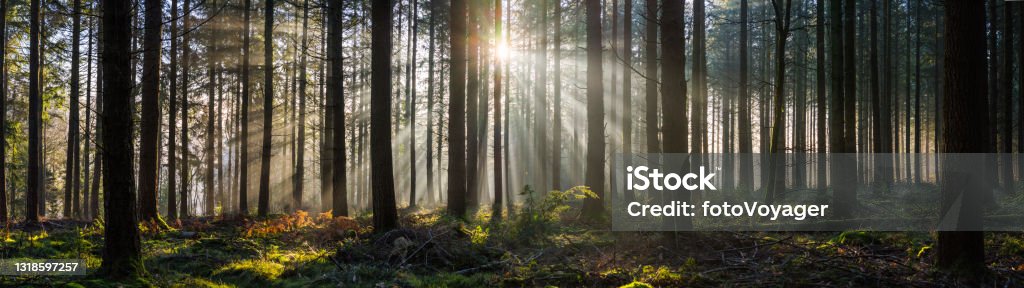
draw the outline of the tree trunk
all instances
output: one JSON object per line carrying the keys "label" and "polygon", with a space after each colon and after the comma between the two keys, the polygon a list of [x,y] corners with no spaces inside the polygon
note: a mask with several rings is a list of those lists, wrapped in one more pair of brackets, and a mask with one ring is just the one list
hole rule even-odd
{"label": "tree trunk", "polygon": [[480,46],[479,25],[482,21],[480,19],[481,1],[470,0],[467,4],[468,14],[468,28],[467,33],[468,37],[466,87],[466,160],[467,174],[465,175],[467,208],[472,211],[478,208],[480,195],[478,180],[479,176],[478,167],[478,153],[479,131],[478,110],[480,87]]}
{"label": "tree trunk", "polygon": [[451,22],[451,30],[449,34],[451,43],[449,84],[450,98],[448,118],[449,130],[449,149],[448,188],[447,211],[452,216],[464,219],[466,215],[466,145],[465,108],[466,94],[466,36],[467,29],[466,24],[467,11],[466,0],[451,0],[450,16]]}
{"label": "tree trunk", "polygon": [[30,6],[29,83],[29,114],[28,118],[29,126],[28,173],[26,203],[26,221],[37,223],[40,219],[39,210],[41,190],[41,172],[40,162],[42,157],[41,144],[41,120],[42,108],[40,60],[40,0],[31,0]]}
{"label": "tree trunk", "polygon": [[[68,127],[68,141],[65,177],[65,191],[64,218],[73,218],[79,210],[79,201],[78,186],[80,182],[78,167],[79,167],[79,142],[78,138],[79,128],[80,60],[81,16],[81,0],[76,0],[73,4],[74,14],[72,28],[72,47],[70,91],[70,101]],[[149,118],[159,118],[158,113]],[[154,176],[154,187],[156,182]]]}
{"label": "tree trunk", "polygon": [[[985,15],[983,6],[970,1],[947,1],[945,4],[944,63],[943,108],[943,135],[941,153],[992,153],[988,129],[977,129],[989,125],[988,112],[985,99],[975,95],[986,95],[988,87],[986,80]],[[937,266],[953,272],[958,276],[976,280],[984,274],[984,260],[983,231],[938,231],[938,245]],[[962,190],[942,189],[942,216],[950,209],[965,211],[959,214],[960,222],[976,223],[981,218],[977,213],[981,206],[979,192],[970,192]],[[959,176],[952,169],[942,171],[944,180]],[[959,202],[962,207],[951,207]],[[956,199],[967,200],[961,202]]]}
{"label": "tree trunk", "polygon": [[181,101],[182,107],[182,148],[182,157],[180,203],[180,218],[190,218],[190,190],[191,186],[190,179],[191,174],[190,163],[190,143],[189,139],[190,133],[188,123],[189,125],[190,106],[189,99],[191,79],[190,71],[192,59],[190,44],[191,21],[192,11],[190,7],[191,0],[184,0],[183,9],[183,14],[182,71],[182,97]]}
{"label": "tree trunk", "polygon": [[745,193],[752,191],[754,186],[753,153],[753,138],[751,114],[752,114],[750,94],[748,89],[749,63],[749,8],[747,0],[741,0],[741,11],[739,59],[740,67],[738,99],[738,128],[740,163],[738,190]]}
{"label": "tree trunk", "polygon": [[[624,4],[623,18],[623,62],[622,71],[623,75],[622,100],[623,109],[622,122],[622,152],[625,156],[623,158],[623,167],[630,167],[632,163],[631,153],[633,153],[632,143],[633,139],[633,125],[632,118],[633,102],[631,76],[632,76],[633,36],[632,24],[633,0],[626,0]],[[633,194],[627,193],[626,200],[633,200]],[[560,27],[562,23],[558,22],[555,27]],[[561,142],[560,136],[554,141]],[[555,73],[560,76],[560,69]],[[561,66],[556,63],[556,67]]]}
{"label": "tree trunk", "polygon": [[308,27],[309,11],[308,0],[304,0],[302,5],[303,9],[301,48],[301,57],[299,70],[299,85],[298,92],[299,96],[298,115],[298,126],[297,130],[298,134],[296,153],[295,170],[293,177],[293,205],[298,210],[304,210],[302,203],[304,184],[305,145],[306,137],[305,133],[306,127],[306,101],[308,81],[307,71],[308,45]]}
{"label": "tree trunk", "polygon": [[[591,219],[596,219],[605,213],[604,203],[605,165],[604,103],[603,86],[602,50],[601,5],[600,0],[585,0],[586,18],[586,38],[587,78],[586,82],[587,92],[587,146],[585,183],[599,198],[588,198],[584,200],[583,213]],[[680,20],[678,31],[682,32]]]}
{"label": "tree trunk", "polygon": [[658,77],[658,68],[657,64],[658,52],[657,48],[658,36],[657,0],[646,0],[645,5],[646,12],[645,23],[645,55],[646,59],[645,66],[645,76],[646,80],[645,87],[645,96],[646,106],[645,115],[647,143],[647,152],[653,154],[661,152],[661,147],[659,135],[660,131],[658,123],[658,85],[657,81]]}
{"label": "tree trunk", "polygon": [[[258,215],[262,217],[268,215],[270,196],[270,181],[269,179],[272,148],[273,112],[273,100],[274,96],[273,81],[273,41],[274,4],[274,0],[266,0],[264,12],[265,17],[264,26],[264,87],[263,120],[264,124],[262,129],[263,133],[261,151],[261,160],[260,179],[258,199]],[[332,77],[337,77],[337,75],[332,75]]]}
{"label": "tree trunk", "polygon": [[434,111],[435,97],[434,93],[435,71],[435,51],[436,41],[435,36],[436,32],[435,21],[437,10],[437,0],[430,0],[429,7],[429,18],[428,22],[429,36],[428,61],[428,77],[427,84],[428,88],[427,97],[428,104],[427,113],[426,168],[427,179],[426,190],[426,197],[425,202],[430,203],[434,203],[433,194],[434,196],[434,154],[433,150],[434,124]]}
{"label": "tree trunk", "polygon": [[[407,96],[406,111],[406,122],[409,133],[409,140],[410,182],[409,191],[410,207],[416,207],[416,192],[417,188],[416,183],[416,143],[415,123],[416,83],[416,58],[418,34],[418,2],[415,0],[411,0],[413,3],[410,11],[409,24],[411,28],[409,35],[411,44],[410,49],[411,59],[407,65],[407,83],[406,92]],[[487,117],[485,112],[483,118]]]}
{"label": "tree trunk", "polygon": [[[334,98],[334,106],[329,108],[334,109],[333,125],[335,129],[332,134],[334,138],[333,149],[332,206],[335,215],[342,216],[349,216],[346,186],[346,173],[345,164],[346,159],[344,151],[345,140],[343,131],[345,126],[344,117],[344,100],[341,34],[342,8],[340,2],[330,2],[328,12],[328,39],[327,44],[329,72],[327,87],[327,97]],[[391,147],[389,142],[386,147]]]}
{"label": "tree trunk", "polygon": [[1014,16],[1009,2],[1004,2],[1004,21],[1003,42],[1002,49],[1004,53],[1001,77],[1003,87],[1001,91],[1003,126],[1001,152],[1004,154],[1001,160],[1002,176],[1004,184],[1004,190],[1008,193],[1016,193],[1012,161],[1013,129],[1013,76],[1013,60],[1014,55],[1012,47],[1014,42],[1013,38],[1013,22]]}
{"label": "tree trunk", "polygon": [[[217,85],[216,80],[216,69],[218,53],[216,40],[217,42],[219,31],[216,22],[211,19],[217,15],[209,15],[208,24],[211,30],[207,36],[209,42],[207,48],[207,70],[208,76],[207,110],[205,156],[204,202],[204,215],[214,215],[215,209],[214,186],[214,172],[215,158],[220,156],[215,149],[215,140],[214,136],[215,128],[215,110],[214,106]],[[218,2],[212,1],[211,6],[216,7]]]}
{"label": "tree trunk", "polygon": [[784,4],[780,4],[778,0],[771,3],[775,14],[776,41],[775,52],[776,68],[773,105],[773,119],[771,141],[769,149],[769,180],[765,199],[765,203],[774,203],[777,196],[784,192],[786,176],[785,157],[785,129],[784,122],[785,116],[784,112],[785,100],[785,73],[786,61],[785,52],[790,24],[791,0],[784,0]]}
{"label": "tree trunk", "polygon": [[[135,194],[136,187],[133,175],[133,157],[132,84],[131,77],[133,70],[131,64],[131,4],[127,1],[103,1],[102,5],[103,11],[102,22],[103,40],[102,66],[105,84],[103,105],[106,112],[101,119],[107,129],[101,131],[104,145],[101,151],[104,161],[109,164],[103,172],[105,197],[104,198],[104,246],[111,249],[103,249],[102,261],[100,274],[112,278],[131,278],[140,277],[145,274],[142,259]],[[38,9],[38,1],[34,1],[34,8]]]}
{"label": "tree trunk", "polygon": [[832,102],[829,108],[829,143],[829,149],[833,154],[829,158],[832,178],[831,185],[833,192],[833,202],[836,207],[835,215],[839,217],[848,217],[851,213],[847,202],[853,192],[842,185],[849,180],[843,171],[845,167],[841,165],[846,155],[838,154],[846,152],[846,130],[848,120],[845,113],[845,100],[853,101],[845,97],[844,83],[845,79],[844,74],[844,40],[843,1],[833,1],[829,7],[830,29],[830,35],[829,58],[831,62],[830,78]]}
{"label": "tree trunk", "polygon": [[[6,123],[6,119],[8,81],[8,77],[6,65],[6,58],[7,36],[6,30],[7,26],[7,22],[8,0],[0,0],[0,47],[4,47],[0,51],[0,123]],[[8,205],[6,174],[6,169],[7,159],[6,155],[7,147],[6,138],[7,132],[6,125],[0,125],[0,223],[5,224],[9,222],[8,213]],[[86,155],[88,158],[88,148],[86,148]],[[86,168],[86,174],[88,174],[88,168]],[[88,146],[88,136],[86,144]],[[90,44],[92,43],[90,38]]]}
{"label": "tree trunk", "polygon": [[[502,87],[501,83],[502,75],[501,63],[505,60],[499,54],[498,49],[494,49],[496,61],[494,67],[494,99],[493,103],[494,115],[493,153],[494,161],[493,165],[494,173],[494,201],[492,207],[492,218],[499,222],[502,217],[503,200],[502,157],[501,132],[502,106],[501,91]],[[501,0],[494,0],[494,34],[495,43],[500,45],[501,33],[501,27],[502,5]],[[556,43],[558,43],[558,38],[556,35]],[[494,48],[499,48],[496,44]]]}
{"label": "tree trunk", "polygon": [[[692,118],[691,125],[692,135],[690,153],[697,154],[703,154],[707,137],[707,108],[708,104],[707,89],[706,26],[706,14],[705,1],[693,1],[693,43],[692,52],[693,62],[692,66],[693,88],[694,88],[692,102]],[[701,161],[699,160],[692,165],[698,165]],[[702,159],[702,156],[692,159]]]}
{"label": "tree trunk", "polygon": [[373,0],[371,8],[372,27],[371,60],[372,71],[371,82],[371,152],[373,197],[372,203],[374,231],[378,233],[386,232],[398,227],[392,164],[391,133],[391,126],[388,120],[388,116],[391,112],[391,103],[392,87],[390,82],[392,74],[391,67],[392,60],[391,52],[393,48],[392,41],[392,0]]}
{"label": "tree trunk", "polygon": [[554,80],[554,92],[552,104],[553,108],[552,134],[551,149],[551,168],[550,172],[552,176],[550,188],[556,190],[562,190],[560,175],[561,168],[562,132],[563,130],[561,121],[562,117],[562,101],[561,96],[562,92],[561,63],[562,23],[561,19],[562,15],[562,6],[559,0],[554,2],[554,44],[553,54]]}
{"label": "tree trunk", "polygon": [[249,80],[250,66],[249,59],[251,55],[250,50],[250,22],[251,0],[243,0],[244,22],[243,30],[241,80],[242,84],[241,103],[241,115],[240,119],[241,127],[240,152],[239,175],[239,215],[245,216],[249,214],[248,207],[248,178],[249,174],[248,170],[249,162],[249,119],[250,85]]}

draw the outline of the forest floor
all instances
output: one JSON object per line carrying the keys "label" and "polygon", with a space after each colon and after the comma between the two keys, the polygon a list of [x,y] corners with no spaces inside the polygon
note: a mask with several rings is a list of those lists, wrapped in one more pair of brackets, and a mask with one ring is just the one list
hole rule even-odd
{"label": "forest floor", "polygon": [[[961,286],[955,279],[933,268],[935,236],[929,233],[883,232],[771,233],[705,233],[613,232],[593,228],[572,219],[579,211],[559,206],[554,212],[530,215],[523,211],[505,224],[494,224],[483,211],[478,218],[466,222],[451,220],[438,211],[403,211],[400,229],[373,235],[368,216],[331,218],[328,214],[312,215],[301,212],[264,218],[198,218],[170,223],[171,229],[161,229],[151,224],[142,224],[144,263],[148,273],[145,278],[116,283],[94,276],[1,276],[0,286],[117,287],[134,286],[180,287],[391,287],[584,286],[593,287],[730,286],[887,286],[910,287]],[[42,229],[27,232],[16,225],[4,231],[0,258],[31,258],[86,259],[90,275],[101,265],[102,222],[47,221]],[[1017,287],[1024,285],[1024,233],[986,233],[987,287]]]}

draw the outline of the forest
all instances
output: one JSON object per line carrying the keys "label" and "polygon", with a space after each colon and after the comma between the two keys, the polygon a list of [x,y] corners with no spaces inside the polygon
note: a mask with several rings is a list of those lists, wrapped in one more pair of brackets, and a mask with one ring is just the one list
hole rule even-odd
{"label": "forest", "polygon": [[[569,287],[792,286],[1015,287],[1024,281],[1024,163],[1024,91],[1024,2],[987,0],[139,0],[0,0],[0,274],[0,287],[402,287],[565,286]],[[622,184],[620,167],[634,163],[630,155],[682,155],[716,168],[716,191],[778,205],[813,197],[829,205],[830,221],[871,222],[888,200],[920,199],[937,207],[917,209],[933,216],[957,214],[953,229],[799,229],[795,231],[712,229],[687,221],[682,231],[621,231],[613,212]],[[8,264],[43,261],[81,260],[84,273],[74,275],[12,273]],[[989,155],[987,177],[966,179],[948,155]],[[1012,211],[1010,229],[985,229],[991,212]],[[949,188],[965,181],[974,188]],[[704,192],[686,198],[711,199]]]}

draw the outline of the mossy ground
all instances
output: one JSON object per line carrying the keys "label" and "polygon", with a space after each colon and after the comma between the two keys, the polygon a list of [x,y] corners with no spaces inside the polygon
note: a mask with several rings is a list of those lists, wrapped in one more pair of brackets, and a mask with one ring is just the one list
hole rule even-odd
{"label": "mossy ground", "polygon": [[[483,211],[477,219],[466,222],[452,220],[434,211],[405,211],[401,229],[373,235],[366,216],[354,219],[297,214],[272,216],[266,219],[202,218],[170,223],[170,230],[144,224],[142,244],[147,277],[114,283],[97,276],[0,277],[0,286],[115,287],[455,287],[535,286],[592,287],[742,286],[956,286],[958,281],[934,269],[934,236],[927,233],[882,232],[804,233],[661,233],[611,232],[584,226],[566,216],[539,232],[533,225],[527,238],[517,225],[494,224]],[[16,226],[4,232],[0,258],[86,258],[90,274],[99,268],[102,249],[102,223],[50,221],[40,230],[25,231]],[[987,282],[999,287],[1024,286],[1024,233],[986,233],[988,271]]]}

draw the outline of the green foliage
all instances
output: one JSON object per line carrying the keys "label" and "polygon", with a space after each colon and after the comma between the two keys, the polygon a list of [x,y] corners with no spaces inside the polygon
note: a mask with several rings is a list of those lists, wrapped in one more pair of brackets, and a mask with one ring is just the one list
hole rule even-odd
{"label": "green foliage", "polygon": [[579,202],[587,198],[597,198],[597,195],[586,186],[577,186],[564,191],[552,190],[542,197],[538,196],[530,186],[526,186],[521,194],[526,196],[522,210],[516,214],[509,228],[514,239],[521,243],[532,243],[546,240],[546,236],[556,230],[557,224],[571,207],[572,202]]}
{"label": "green foliage", "polygon": [[620,286],[619,288],[655,288],[652,285],[637,281],[635,281],[628,284]]}

